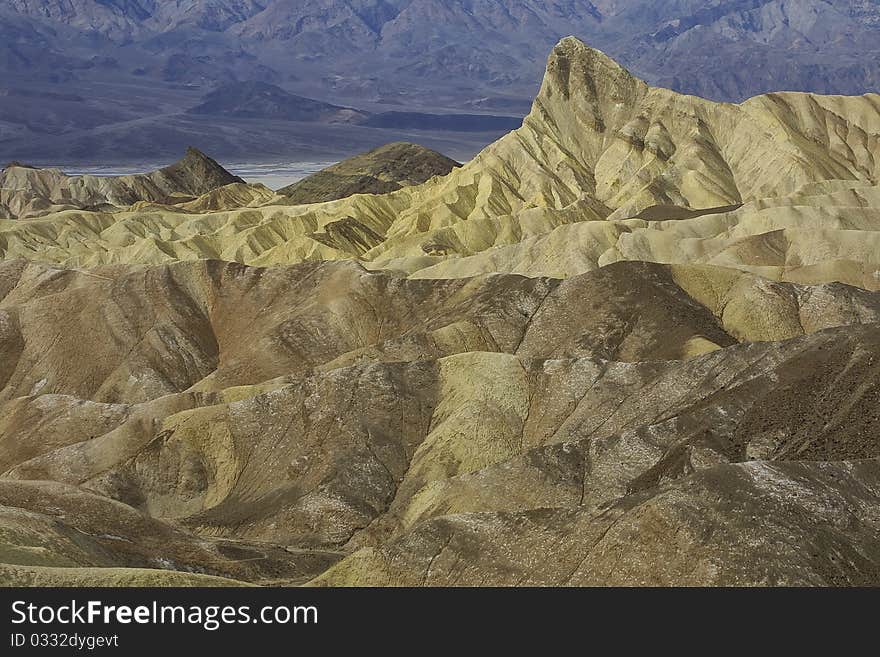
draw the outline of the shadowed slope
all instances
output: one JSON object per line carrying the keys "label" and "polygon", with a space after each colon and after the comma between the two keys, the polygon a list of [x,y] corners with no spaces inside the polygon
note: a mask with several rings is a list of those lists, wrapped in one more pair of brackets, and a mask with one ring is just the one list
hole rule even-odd
{"label": "shadowed slope", "polygon": [[140,403],[197,386],[204,391],[252,384],[321,367],[330,368],[362,361],[432,359],[467,351],[499,351],[534,358],[594,357],[626,361],[679,359],[744,340],[781,340],[835,326],[880,321],[877,295],[841,285],[807,287],[774,283],[726,269],[622,263],[564,281],[497,274],[470,280],[412,280],[369,271],[351,262],[297,265],[289,268],[261,269],[214,261],[136,268],[113,266],[86,271],[66,270],[14,261],[0,263],[0,347],[7,356],[0,364],[0,399],[55,394],[111,403]]}
{"label": "shadowed slope", "polygon": [[340,199],[356,194],[382,194],[391,192],[406,186],[423,183],[435,176],[443,176],[462,165],[432,150],[413,144],[399,142],[386,145],[343,161],[282,189],[278,192],[301,204],[316,203]]}

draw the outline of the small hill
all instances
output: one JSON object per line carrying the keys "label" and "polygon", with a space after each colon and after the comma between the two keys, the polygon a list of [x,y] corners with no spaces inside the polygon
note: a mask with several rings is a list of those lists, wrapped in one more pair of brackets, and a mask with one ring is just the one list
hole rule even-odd
{"label": "small hill", "polygon": [[458,162],[427,148],[412,143],[395,142],[356,156],[334,165],[280,190],[279,193],[288,196],[302,204],[322,202],[340,199],[356,194],[384,194],[409,186],[423,183],[435,176],[442,176],[461,166]]}
{"label": "small hill", "polygon": [[240,118],[280,120],[310,122],[339,123],[360,122],[367,115],[355,109],[343,107],[292,94],[275,85],[256,81],[250,82],[235,82],[223,85],[206,95],[202,103],[187,112],[191,114]]}

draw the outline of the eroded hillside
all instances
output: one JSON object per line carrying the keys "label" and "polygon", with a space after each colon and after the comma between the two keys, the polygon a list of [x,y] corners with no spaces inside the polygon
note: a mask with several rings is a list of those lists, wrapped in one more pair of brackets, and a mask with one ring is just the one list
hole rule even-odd
{"label": "eroded hillside", "polygon": [[118,262],[150,264],[211,257],[264,267],[310,260],[361,258],[369,268],[397,270],[416,277],[453,278],[497,271],[563,278],[626,259],[674,264],[699,263],[738,268],[775,279],[817,284],[832,279],[870,288],[877,287],[880,157],[880,96],[834,97],[783,93],[757,97],[739,105],[719,104],[647,86],[600,52],[567,38],[551,54],[543,87],[525,124],[449,175],[384,196],[360,195],[318,205],[290,205],[296,201],[255,190],[252,203],[243,204],[239,190],[224,204],[221,190],[211,191],[210,201],[134,207],[114,212],[79,211],[59,212],[1,225],[0,248],[4,256],[83,267]]}
{"label": "eroded hillside", "polygon": [[880,580],[880,255],[880,96],[852,98],[773,93],[738,105],[719,104],[647,86],[599,52],[568,38],[552,52],[542,90],[523,125],[450,174],[384,195],[361,194],[310,206],[246,183],[213,184],[198,198],[149,198],[99,209],[39,207],[0,224],[0,578],[7,583],[413,585],[876,585]]}

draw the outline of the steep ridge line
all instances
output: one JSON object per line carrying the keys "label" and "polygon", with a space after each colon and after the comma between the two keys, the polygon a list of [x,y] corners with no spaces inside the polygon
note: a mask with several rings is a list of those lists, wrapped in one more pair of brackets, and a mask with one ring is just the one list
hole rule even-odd
{"label": "steep ridge line", "polygon": [[114,208],[112,214],[75,210],[44,214],[35,220],[0,223],[0,244],[4,256],[88,267],[115,262],[147,263],[216,258],[262,266],[331,259],[360,259],[372,269],[392,269],[415,277],[458,278],[497,271],[566,278],[621,260],[712,264],[743,269],[769,278],[814,284],[835,280],[871,289],[880,286],[877,227],[880,222],[880,103],[877,96],[843,97],[780,92],[757,97],[738,105],[716,103],[647,86],[605,55],[567,37],[551,53],[541,90],[522,127],[486,148],[471,162],[443,177],[384,195],[356,195],[322,204],[302,205],[263,190],[242,188],[184,204]]}

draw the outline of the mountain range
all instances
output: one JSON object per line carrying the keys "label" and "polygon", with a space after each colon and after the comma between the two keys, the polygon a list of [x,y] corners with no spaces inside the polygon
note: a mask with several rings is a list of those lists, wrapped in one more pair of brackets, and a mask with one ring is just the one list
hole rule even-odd
{"label": "mountain range", "polygon": [[[0,583],[26,585],[578,586],[582,585],[877,586],[880,579],[880,97],[773,92],[738,104],[720,103],[648,84],[605,53],[569,36],[551,48],[542,83],[524,123],[461,166],[405,143],[346,162],[283,194],[237,180],[206,155],[192,149],[177,165],[135,179],[74,177],[14,164],[3,171],[3,186],[41,200],[0,226]],[[297,193],[342,197],[314,203]],[[363,176],[372,188],[347,185]]]}
{"label": "mountain range", "polygon": [[[880,88],[880,4],[875,0],[498,0],[322,0],[311,2],[285,0],[10,0],[0,10],[0,151],[8,159],[71,162],[98,158],[166,158],[182,140],[221,156],[304,156],[316,150],[309,127],[268,121],[256,128],[256,119],[195,120],[186,112],[212,99],[211,92],[234,93],[234,85],[273,84],[296,96],[372,112],[401,112],[524,115],[541,78],[545,53],[564,35],[574,34],[599,47],[652,84],[717,100],[736,101],[774,89],[857,95]],[[356,129],[319,129],[328,153],[346,154],[405,136],[410,127],[392,127],[385,133]],[[464,137],[453,130],[457,157],[465,158],[502,133],[496,129]],[[281,149],[274,140],[257,137],[268,130],[285,142]],[[428,145],[443,147],[441,139]]]}

